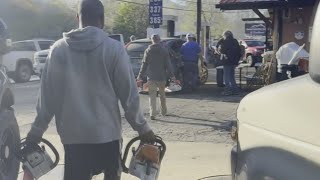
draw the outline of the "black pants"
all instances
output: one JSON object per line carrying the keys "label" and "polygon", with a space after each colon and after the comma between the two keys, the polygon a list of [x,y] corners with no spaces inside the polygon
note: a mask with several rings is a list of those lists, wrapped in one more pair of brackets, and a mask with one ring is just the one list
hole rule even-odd
{"label": "black pants", "polygon": [[183,73],[183,77],[184,85],[183,83],[184,89],[188,89],[189,88],[193,89],[197,87],[199,83],[199,68],[197,63],[195,62],[193,63],[187,62],[184,63]]}
{"label": "black pants", "polygon": [[102,144],[76,144],[64,145],[65,153],[65,165],[64,180],[91,180],[93,175],[97,175],[104,172],[105,176],[105,180],[120,180],[120,176],[119,171],[121,165],[120,160],[120,141],[113,141],[113,142]]}

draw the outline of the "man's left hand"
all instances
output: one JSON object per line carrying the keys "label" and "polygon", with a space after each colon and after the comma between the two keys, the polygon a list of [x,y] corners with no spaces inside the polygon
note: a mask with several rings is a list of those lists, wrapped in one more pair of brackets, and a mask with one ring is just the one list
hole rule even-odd
{"label": "man's left hand", "polygon": [[170,79],[172,83],[173,82],[176,84],[180,85],[182,83],[174,77],[173,77]]}

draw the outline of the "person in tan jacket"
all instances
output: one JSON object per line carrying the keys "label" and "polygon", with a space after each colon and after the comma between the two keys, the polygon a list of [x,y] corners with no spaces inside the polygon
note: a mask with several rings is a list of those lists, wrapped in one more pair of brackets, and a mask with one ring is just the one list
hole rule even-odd
{"label": "person in tan jacket", "polygon": [[164,117],[167,113],[166,99],[165,90],[166,82],[169,74],[171,80],[175,81],[174,74],[171,65],[169,52],[167,48],[160,44],[161,41],[160,36],[155,34],[151,36],[152,43],[145,51],[143,60],[142,64],[137,80],[140,81],[146,76],[148,80],[149,90],[150,115],[150,119],[154,120],[157,112],[156,99],[157,95],[157,91],[159,90],[161,106],[161,113]]}

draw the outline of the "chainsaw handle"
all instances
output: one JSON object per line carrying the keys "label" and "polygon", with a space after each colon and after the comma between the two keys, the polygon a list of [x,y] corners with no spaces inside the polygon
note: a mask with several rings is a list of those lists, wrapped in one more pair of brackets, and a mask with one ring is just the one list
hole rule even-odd
{"label": "chainsaw handle", "polygon": [[[53,165],[51,167],[52,169],[56,167],[58,164],[60,160],[60,156],[56,148],[47,140],[42,138],[41,141],[43,143],[49,147],[51,149],[55,156],[55,161]],[[25,138],[21,140],[21,145],[22,147],[26,146],[26,140]],[[18,157],[22,158],[19,156],[18,156]]]}
{"label": "chainsaw handle", "polygon": [[[128,156],[128,154],[132,145],[136,142],[140,140],[141,141],[140,137],[136,137],[131,140],[130,140],[125,149],[123,157],[121,163],[123,170],[123,172],[128,173],[129,173],[129,168],[125,166],[127,165],[125,164]],[[157,136],[156,135],[155,143],[159,143],[160,144],[162,148],[160,152],[160,162],[161,162],[165,154],[166,150],[166,146],[164,142],[163,142],[161,137]],[[140,142],[140,146],[142,143],[143,142]]]}
{"label": "chainsaw handle", "polygon": [[125,166],[127,165],[125,164],[127,159],[130,148],[135,142],[140,140],[140,137],[136,137],[134,138],[131,140],[130,140],[125,149],[123,157],[121,163],[123,170],[123,172],[128,173],[129,173],[129,168]]}
{"label": "chainsaw handle", "polygon": [[58,164],[60,160],[60,156],[56,148],[47,140],[42,138],[41,141],[42,142],[45,144],[51,149],[55,156],[55,161],[53,165],[51,167],[52,169],[56,167]]}

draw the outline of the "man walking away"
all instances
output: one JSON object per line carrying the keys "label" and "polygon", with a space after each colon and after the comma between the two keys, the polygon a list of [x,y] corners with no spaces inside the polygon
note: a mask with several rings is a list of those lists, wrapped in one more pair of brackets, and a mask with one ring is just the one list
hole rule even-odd
{"label": "man walking away", "polygon": [[78,13],[79,28],[68,33],[64,33],[63,39],[57,41],[53,46],[50,51],[41,82],[41,90],[37,108],[37,116],[27,137],[27,147],[38,143],[52,118],[55,117],[57,129],[65,150],[65,180],[89,180],[94,175],[104,172],[106,180],[119,180],[121,171],[120,155],[121,149],[121,117],[118,103],[119,99],[125,113],[125,117],[134,130],[138,131],[143,141],[153,141],[155,138],[140,109],[138,92],[128,55],[120,43],[112,39],[102,30],[104,23],[104,8],[100,0],[81,0]]}
{"label": "man walking away", "polygon": [[195,36],[192,34],[187,34],[186,39],[187,37],[187,42],[183,44],[180,51],[184,65],[183,72],[184,76],[183,77],[184,80],[183,89],[186,89],[191,88],[191,91],[195,89],[199,83],[199,71],[198,62],[201,51],[201,49],[197,42],[195,40]]}
{"label": "man walking away", "polygon": [[221,40],[220,45],[220,49],[222,60],[223,70],[224,74],[225,90],[222,95],[235,95],[239,93],[240,91],[238,87],[237,86],[235,78],[235,69],[238,65],[241,57],[241,50],[238,41],[234,39],[233,35],[231,31],[225,31],[223,34],[223,40]]}
{"label": "man walking away", "polygon": [[155,120],[156,113],[157,109],[156,103],[157,101],[156,96],[157,98],[157,90],[159,90],[161,106],[161,113],[164,117],[167,113],[166,98],[165,92],[166,82],[169,73],[171,80],[175,81],[175,77],[173,73],[170,60],[170,56],[168,50],[164,46],[160,44],[160,39],[159,35],[152,35],[151,40],[152,38],[152,44],[146,50],[144,54],[143,64],[142,65],[137,80],[141,81],[146,75],[148,79],[149,92],[150,114],[150,119]]}

